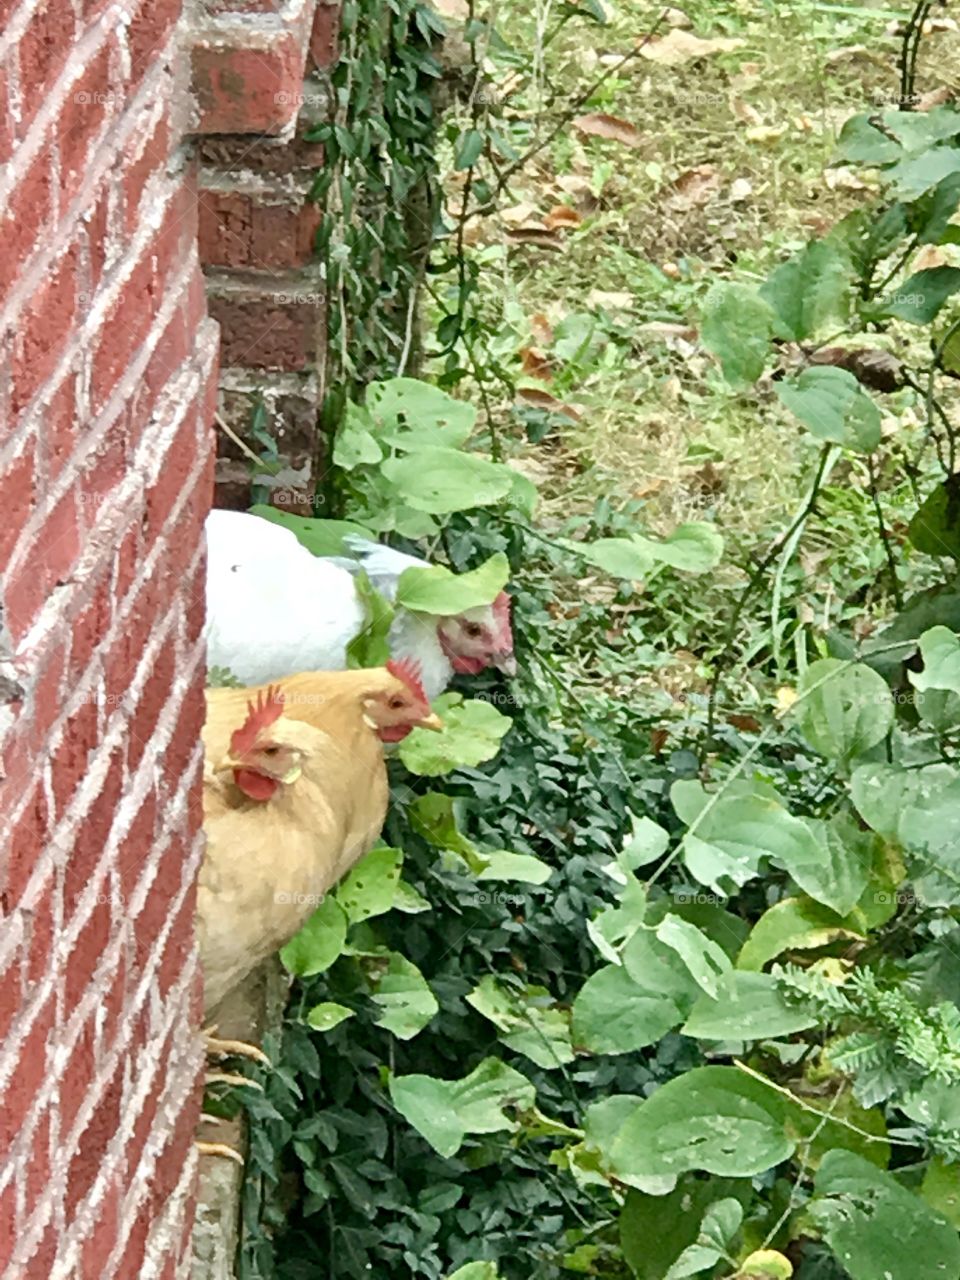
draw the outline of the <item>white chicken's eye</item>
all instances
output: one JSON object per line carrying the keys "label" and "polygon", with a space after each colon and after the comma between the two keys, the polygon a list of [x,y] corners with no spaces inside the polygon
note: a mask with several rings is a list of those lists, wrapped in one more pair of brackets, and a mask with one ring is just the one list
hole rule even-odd
{"label": "white chicken's eye", "polygon": [[478,637],[482,632],[482,627],[479,623],[472,622],[465,624],[466,634],[472,637]]}
{"label": "white chicken's eye", "polygon": [[279,751],[279,747],[275,746],[270,746],[263,749],[263,754],[267,756],[276,756]]}

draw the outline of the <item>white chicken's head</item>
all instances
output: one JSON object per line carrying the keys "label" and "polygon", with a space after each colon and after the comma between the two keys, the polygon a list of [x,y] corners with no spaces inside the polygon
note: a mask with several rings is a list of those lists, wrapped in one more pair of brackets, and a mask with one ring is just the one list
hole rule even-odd
{"label": "white chicken's head", "polygon": [[491,605],[481,606],[450,617],[442,618],[436,627],[441,648],[456,672],[463,674],[476,674],[488,666],[494,666],[508,675],[516,675],[517,667],[514,655],[511,622],[511,604],[509,595],[502,591]]}
{"label": "white chicken's head", "polygon": [[388,661],[377,687],[370,687],[364,701],[364,711],[366,719],[382,741],[389,743],[401,741],[415,727],[437,730],[443,728],[442,721],[431,711],[429,701],[423,688],[418,665],[410,659]]}
{"label": "white chicken's head", "polygon": [[244,724],[232,734],[229,754],[221,765],[221,769],[231,769],[236,786],[249,798],[261,802],[269,800],[281,786],[293,783],[300,775],[303,763],[308,753],[298,744],[296,727],[281,720],[283,712],[283,693],[271,686],[267,691],[258,693],[256,702],[248,702],[248,714]]}

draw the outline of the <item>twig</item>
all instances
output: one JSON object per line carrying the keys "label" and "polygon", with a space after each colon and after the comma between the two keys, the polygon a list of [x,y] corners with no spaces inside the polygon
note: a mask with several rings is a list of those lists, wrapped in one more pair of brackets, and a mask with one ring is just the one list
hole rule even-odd
{"label": "twig", "polygon": [[879,534],[887,560],[894,599],[898,612],[903,609],[903,598],[897,574],[897,568],[892,546],[880,503],[877,470],[873,456],[868,456],[868,465],[870,480],[870,492],[877,519]]}

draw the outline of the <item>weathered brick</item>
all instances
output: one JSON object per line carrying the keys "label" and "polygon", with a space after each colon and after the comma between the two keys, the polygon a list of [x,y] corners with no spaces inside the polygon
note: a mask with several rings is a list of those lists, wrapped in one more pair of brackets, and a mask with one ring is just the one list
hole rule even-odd
{"label": "weathered brick", "polygon": [[54,752],[52,768],[52,786],[58,819],[68,806],[80,781],[86,773],[97,739],[98,709],[92,699],[85,699],[69,718],[62,731],[59,743]]}
{"label": "weathered brick", "polygon": [[19,1056],[7,1083],[0,1091],[0,1151],[8,1147],[28,1116],[46,1080],[47,1048],[54,1023],[55,1002],[52,995],[37,1013],[29,1030],[21,1037]]}
{"label": "weathered brick", "polygon": [[11,553],[31,512],[35,499],[35,453],[32,444],[27,446],[26,451],[13,461],[0,478],[0,511],[4,512],[0,525],[0,564],[5,565],[9,563]]}
{"label": "weathered brick", "polygon": [[95,141],[122,106],[122,94],[119,79],[112,76],[111,69],[115,46],[111,38],[87,65],[68,93],[58,123],[60,159],[61,192],[67,201],[72,199],[81,185]]}
{"label": "weathered brick", "polygon": [[51,373],[60,357],[76,315],[77,303],[77,254],[75,245],[71,245],[60,257],[43,286],[33,298],[29,307],[18,323],[17,342],[14,351],[13,386],[13,406],[15,412],[22,411]]}
{"label": "weathered brick", "polygon": [[53,81],[62,68],[74,43],[76,20],[70,8],[41,4],[34,11],[26,28],[18,43],[19,55],[19,83],[30,88],[22,94],[23,117],[20,123],[21,133],[25,133],[33,117],[46,98]]}
{"label": "weathered brick", "polygon": [[321,315],[321,300],[318,293],[303,286],[291,286],[291,292],[266,296],[211,293],[209,300],[210,312],[221,325],[221,361],[224,366],[299,371],[314,361],[318,353],[318,338]]}
{"label": "weathered brick", "polygon": [[54,216],[55,198],[53,183],[53,165],[56,152],[56,141],[52,137],[35,157],[27,171],[14,188],[5,210],[0,210],[0,242],[3,246],[3,252],[0,256],[0,304],[32,253],[33,249],[49,231]]}
{"label": "weathered brick", "polygon": [[[29,801],[15,827],[9,843],[6,882],[4,889],[8,910],[12,910],[19,902],[46,845],[48,826],[48,810],[42,782],[38,780],[34,785]],[[23,784],[27,780],[18,778],[16,782]]]}
{"label": "weathered brick", "polygon": [[112,913],[107,880],[100,881],[100,892],[91,912],[81,929],[67,959],[65,977],[65,1000],[68,1010],[75,1008],[97,969],[111,936],[111,923]]}
{"label": "weathered brick", "polygon": [[79,1138],[76,1153],[69,1163],[65,1204],[68,1216],[72,1218],[78,1205],[87,1194],[103,1164],[108,1147],[119,1129],[123,1088],[123,1063],[121,1060],[110,1080],[102,1091],[92,1115]]}
{"label": "weathered brick", "polygon": [[231,45],[227,36],[221,43],[194,46],[193,55],[193,84],[201,114],[198,132],[236,134],[280,134],[295,121],[301,103],[304,62],[304,51],[293,34],[283,34],[257,48],[244,47],[239,35]]}
{"label": "weathered brick", "polygon": [[102,857],[118,804],[122,795],[126,774],[122,748],[117,748],[111,755],[109,768],[102,788],[92,802],[79,827],[64,867],[64,909],[66,920],[71,917],[78,901],[86,890]]}
{"label": "weathered brick", "polygon": [[321,70],[329,67],[335,62],[338,55],[338,42],[341,12],[339,2],[329,3],[325,0],[321,0],[316,9],[310,43],[310,55],[314,66]]}
{"label": "weathered brick", "polygon": [[95,1040],[95,1014],[82,1025],[58,1083],[58,1099],[60,1111],[60,1125],[61,1135],[64,1140],[72,1134],[78,1114],[96,1077]]}

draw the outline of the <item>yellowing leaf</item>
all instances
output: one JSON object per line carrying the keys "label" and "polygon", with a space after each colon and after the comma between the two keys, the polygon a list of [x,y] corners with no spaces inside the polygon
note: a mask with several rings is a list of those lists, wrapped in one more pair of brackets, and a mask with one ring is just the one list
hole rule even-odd
{"label": "yellowing leaf", "polygon": [[539,388],[521,387],[517,389],[517,397],[527,404],[540,409],[565,416],[576,422],[581,421],[581,416],[578,410],[571,405],[564,403],[548,392]]}
{"label": "yellowing leaf", "polygon": [[582,219],[579,213],[570,206],[558,205],[551,209],[544,218],[544,225],[550,230],[575,228],[581,224]]}
{"label": "yellowing leaf", "polygon": [[634,125],[623,119],[603,113],[596,113],[577,117],[571,123],[582,134],[619,142],[632,148],[638,147],[641,142],[641,134]]}

